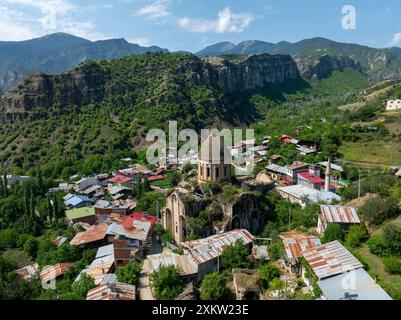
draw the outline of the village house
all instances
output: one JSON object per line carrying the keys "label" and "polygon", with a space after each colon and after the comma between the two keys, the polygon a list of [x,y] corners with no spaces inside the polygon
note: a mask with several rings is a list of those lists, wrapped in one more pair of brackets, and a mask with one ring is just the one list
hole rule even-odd
{"label": "village house", "polygon": [[389,111],[401,109],[401,99],[396,99],[394,100],[388,100],[386,103],[386,111]]}
{"label": "village house", "polygon": [[121,301],[130,300],[136,300],[136,287],[132,285],[116,282],[112,282],[114,283],[109,283],[103,284],[89,291],[87,295],[86,300],[95,300],[99,301],[110,300],[123,300]]}
{"label": "village house", "polygon": [[277,188],[277,190],[281,196],[285,199],[289,200],[290,202],[299,204],[301,207],[305,207],[309,203],[314,203],[323,202],[329,204],[341,201],[341,197],[336,194],[331,192],[321,191],[302,185],[292,185],[294,186],[282,187]]}
{"label": "village house", "polygon": [[367,274],[362,265],[339,241],[333,241],[302,252],[303,256],[319,280],[318,284],[323,293],[321,298],[331,300],[391,300],[387,293]]}
{"label": "village house", "polygon": [[309,164],[307,163],[296,161],[291,165],[289,165],[285,167],[286,169],[286,174],[289,179],[292,183],[297,184],[298,178],[298,172],[308,170],[309,166]]}
{"label": "village house", "polygon": [[125,175],[119,174],[108,180],[109,186],[110,187],[113,185],[115,185],[129,187],[132,185],[133,180],[132,178]]}
{"label": "village house", "polygon": [[285,251],[285,257],[286,261],[289,271],[294,273],[303,277],[305,282],[309,282],[304,278],[304,271],[300,263],[300,259],[303,257],[302,254],[305,251],[321,245],[320,239],[318,237],[304,234],[297,232],[284,232],[286,233],[281,233],[279,237],[282,239]]}
{"label": "village house", "polygon": [[325,180],[323,180],[320,176],[320,170],[317,166],[311,165],[310,165],[308,170],[300,171],[297,174],[297,183],[317,190],[321,190],[324,189],[325,184]]}
{"label": "village house", "polygon": [[76,192],[80,192],[92,186],[98,185],[99,183],[97,177],[87,177],[79,180],[74,183],[74,189]]}
{"label": "village house", "polygon": [[142,259],[144,255],[144,252],[150,248],[152,241],[152,236],[157,219],[156,217],[139,212],[136,212],[124,219],[122,223],[113,222],[108,228],[107,233],[109,241],[115,244],[116,258],[116,262],[117,266],[122,266],[127,264],[131,261],[136,260],[136,258]]}
{"label": "village house", "polygon": [[132,196],[132,189],[125,186],[114,185],[116,186],[110,186],[108,189],[108,193],[112,196],[113,200],[126,199],[127,199]]}
{"label": "village house", "polygon": [[303,140],[301,140],[297,143],[296,148],[296,150],[302,155],[306,156],[307,155],[317,154],[318,153],[317,144],[316,142],[307,141]]}
{"label": "village house", "polygon": [[275,164],[271,164],[267,166],[266,167],[265,169],[268,174],[273,181],[282,181],[286,179],[287,178],[286,167],[283,167]]}
{"label": "village house", "polygon": [[318,218],[318,223],[317,230],[319,234],[323,235],[329,224],[335,223],[340,225],[344,229],[348,228],[351,224],[360,224],[361,222],[354,207],[346,206],[324,205],[320,205],[320,214]]}
{"label": "village house", "polygon": [[297,144],[299,140],[296,139],[286,134],[282,135],[281,136],[279,139],[282,143],[287,144],[295,144],[295,145]]}
{"label": "village house", "polygon": [[100,200],[95,203],[94,207],[95,213],[95,217],[96,223],[100,223],[105,222],[109,218],[112,213],[124,215],[124,216],[130,214],[136,204],[136,201],[133,206],[126,204],[118,205],[112,202],[104,200]]}
{"label": "village house", "polygon": [[272,155],[269,159],[270,164],[276,164],[281,160],[283,159],[281,155]]}
{"label": "village house", "polygon": [[107,245],[107,230],[109,226],[108,223],[102,223],[91,227],[85,231],[77,233],[73,239],[70,242],[71,245],[74,245],[87,248],[97,248],[103,245]]}
{"label": "village house", "polygon": [[111,273],[114,269],[114,264],[115,260],[114,255],[114,248],[112,244],[101,247],[98,248],[95,259],[91,263],[91,264],[81,271],[81,272],[75,280],[75,282],[79,281],[84,274],[93,278],[95,285],[99,285],[104,278],[106,274]]}
{"label": "village house", "polygon": [[66,217],[69,224],[73,225],[77,223],[86,223],[92,225],[96,223],[95,212],[94,208],[92,207],[81,207],[83,208],[79,208],[65,211]]}
{"label": "village house", "polygon": [[181,244],[187,254],[191,255],[193,260],[196,264],[198,269],[197,274],[198,280],[202,279],[207,273],[215,272],[220,269],[220,263],[219,259],[224,250],[229,246],[234,244],[238,241],[242,241],[244,245],[248,246],[248,245],[252,244],[255,239],[253,235],[246,230],[233,230],[228,232],[211,236],[210,237],[193,241],[184,242]]}
{"label": "village house", "polygon": [[29,265],[19,269],[15,271],[18,274],[25,280],[28,281],[32,279],[33,279],[39,275],[40,268],[38,264],[36,263]]}
{"label": "village house", "polygon": [[76,263],[59,263],[52,266],[46,267],[40,272],[40,276],[42,283],[42,285],[45,285],[50,286],[52,281],[60,280],[64,275],[66,271],[72,267]]}
{"label": "village house", "polygon": [[[28,176],[20,176],[6,175],[6,177],[7,187],[9,188],[13,187],[13,186],[21,183],[26,181],[30,179],[30,177]],[[4,176],[2,175],[0,175],[0,179],[4,181]]]}
{"label": "village house", "polygon": [[63,198],[65,207],[68,209],[75,209],[80,208],[87,207],[92,205],[92,201],[87,196],[79,195],[75,195],[69,194],[64,197]]}

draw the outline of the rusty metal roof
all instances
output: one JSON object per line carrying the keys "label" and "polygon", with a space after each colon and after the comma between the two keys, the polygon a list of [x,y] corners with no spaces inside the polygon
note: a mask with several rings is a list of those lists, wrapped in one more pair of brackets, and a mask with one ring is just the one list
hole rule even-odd
{"label": "rusty metal roof", "polygon": [[328,223],[349,223],[358,224],[361,222],[354,207],[346,206],[324,205],[320,205],[320,210],[324,221]]}
{"label": "rusty metal roof", "polygon": [[185,242],[181,244],[183,247],[189,251],[198,265],[214,259],[218,256],[222,254],[227,247],[232,245],[239,240],[242,240],[244,244],[248,244],[254,241],[254,236],[246,230],[234,230],[222,234],[218,234],[207,238],[194,241]]}
{"label": "rusty metal roof", "polygon": [[302,257],[302,252],[313,248],[321,245],[320,239],[315,236],[307,235],[295,232],[288,232],[280,234],[280,238],[282,239],[286,253],[287,259],[292,260],[296,260]]}
{"label": "rusty metal roof", "polygon": [[303,257],[304,257],[319,279],[327,278],[327,277],[358,269],[359,268],[363,268],[363,266],[342,244],[338,241],[335,241],[319,246],[303,252]]}
{"label": "rusty metal roof", "polygon": [[136,300],[136,291],[135,286],[121,283],[117,282],[113,282],[115,283],[104,284],[97,287],[93,289],[88,292],[86,300]]}
{"label": "rusty metal roof", "polygon": [[198,267],[191,255],[185,254],[187,255],[179,255],[172,252],[162,252],[164,253],[153,255],[149,255],[147,258],[149,269],[153,272],[157,271],[161,266],[174,266],[180,270],[183,275],[192,275],[198,273]]}
{"label": "rusty metal roof", "polygon": [[25,280],[29,280],[35,277],[35,275],[39,274],[39,265],[36,263],[27,266],[14,271],[18,274]]}
{"label": "rusty metal roof", "polygon": [[85,231],[77,234],[75,236],[71,241],[70,244],[73,245],[77,245],[77,246],[94,242],[99,241],[105,238],[108,227],[108,223],[102,223],[92,227]]}
{"label": "rusty metal roof", "polygon": [[75,263],[60,263],[55,265],[44,268],[40,274],[40,276],[42,280],[42,282],[48,282],[58,278],[59,276],[64,275],[65,271],[66,271],[72,267]]}

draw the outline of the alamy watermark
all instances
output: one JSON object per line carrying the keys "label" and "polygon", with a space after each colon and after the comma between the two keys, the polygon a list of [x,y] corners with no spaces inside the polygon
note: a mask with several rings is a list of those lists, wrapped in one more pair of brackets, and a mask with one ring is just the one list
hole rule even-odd
{"label": "alamy watermark", "polygon": [[356,30],[357,24],[357,17],[356,10],[355,6],[351,5],[346,5],[342,7],[342,16],[341,25],[344,30]]}

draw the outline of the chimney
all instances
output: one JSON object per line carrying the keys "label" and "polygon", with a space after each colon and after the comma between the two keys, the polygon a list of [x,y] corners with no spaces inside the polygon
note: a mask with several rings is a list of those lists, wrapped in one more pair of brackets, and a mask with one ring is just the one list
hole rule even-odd
{"label": "chimney", "polygon": [[326,170],[325,175],[325,190],[326,192],[330,192],[331,178],[331,160],[329,159],[328,161]]}

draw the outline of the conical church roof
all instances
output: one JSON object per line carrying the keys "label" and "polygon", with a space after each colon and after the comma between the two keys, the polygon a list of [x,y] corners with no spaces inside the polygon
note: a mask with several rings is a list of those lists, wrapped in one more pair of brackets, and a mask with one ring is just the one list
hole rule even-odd
{"label": "conical church roof", "polygon": [[225,163],[225,150],[227,159],[226,164],[231,164],[231,152],[229,148],[224,144],[224,138],[220,134],[216,132],[212,132],[203,142],[200,149],[198,156],[199,160],[215,164],[221,164]]}

